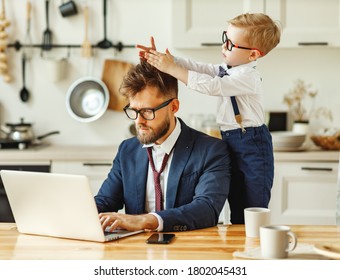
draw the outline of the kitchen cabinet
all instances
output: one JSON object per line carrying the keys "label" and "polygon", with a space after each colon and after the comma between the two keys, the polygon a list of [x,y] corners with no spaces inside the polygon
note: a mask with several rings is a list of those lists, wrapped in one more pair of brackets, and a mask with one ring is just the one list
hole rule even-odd
{"label": "kitchen cabinet", "polygon": [[299,161],[295,162],[291,161],[277,161],[275,164],[275,174],[271,200],[269,206],[271,210],[271,222],[277,224],[303,224],[334,225],[336,222],[336,208],[338,165],[338,161]]}
{"label": "kitchen cabinet", "polygon": [[112,163],[108,161],[100,161],[102,160],[94,161],[95,160],[87,161],[59,161],[55,160],[52,161],[51,172],[54,173],[72,174],[79,175],[85,175],[89,180],[90,185],[92,194],[96,195],[103,182],[106,178],[111,168]]}
{"label": "kitchen cabinet", "polygon": [[[275,152],[275,175],[271,201],[269,206],[272,211],[272,223],[295,224],[335,224],[336,214],[336,202],[337,196],[340,204],[340,184],[337,190],[339,151],[330,151],[317,150],[302,152]],[[113,160],[117,152],[118,147],[114,146],[59,146],[51,145],[35,149],[19,150],[0,150],[0,165],[13,166],[23,165],[28,166],[46,166],[52,173],[80,174],[88,177],[93,195],[95,195],[109,172]],[[218,220],[225,224],[229,224],[229,207],[227,202]],[[308,170],[315,168],[321,168],[326,170]],[[338,211],[338,218],[340,222],[340,207]]]}
{"label": "kitchen cabinet", "polygon": [[326,0],[322,1],[316,0],[272,0],[268,1],[264,0],[244,0],[240,1],[228,0],[216,0],[213,2],[205,0],[173,0],[172,21],[172,31],[173,47],[178,48],[200,48],[210,46],[221,46],[222,43],[221,38],[222,31],[226,29],[228,24],[227,21],[242,13],[249,12],[262,12],[268,14],[275,20],[280,21],[283,32],[280,44],[279,43],[278,48],[289,47],[322,46],[340,47],[340,0]]}
{"label": "kitchen cabinet", "polygon": [[226,29],[228,25],[227,21],[235,16],[244,12],[259,12],[263,11],[263,0],[242,0],[238,1],[230,0],[216,0],[212,1],[202,0],[173,0],[172,5],[172,33],[173,47],[180,48],[197,48],[213,45],[222,46],[222,31]]}
{"label": "kitchen cabinet", "polygon": [[269,15],[274,19],[279,20],[282,26],[283,34],[279,47],[317,46],[323,46],[340,47],[340,0],[325,0],[321,1],[317,0],[311,0],[307,1],[303,0],[271,0],[269,1],[265,1],[264,12]]}

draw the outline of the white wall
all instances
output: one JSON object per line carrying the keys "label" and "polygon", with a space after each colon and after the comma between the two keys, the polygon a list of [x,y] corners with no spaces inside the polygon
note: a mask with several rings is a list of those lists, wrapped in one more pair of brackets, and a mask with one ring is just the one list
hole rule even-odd
{"label": "white wall", "polygon": [[[24,104],[19,98],[19,92],[22,87],[21,68],[21,53],[13,49],[8,50],[10,72],[14,80],[7,85],[0,77],[0,123],[18,122],[21,116],[28,122],[33,122],[35,134],[40,135],[53,130],[60,130],[61,134],[49,137],[48,141],[58,144],[98,145],[111,144],[118,144],[129,135],[128,126],[132,123],[126,119],[124,113],[108,110],[101,119],[90,123],[79,123],[67,114],[65,103],[65,98],[67,90],[74,80],[86,75],[90,75],[101,78],[104,59],[120,59],[135,63],[138,63],[138,49],[125,49],[119,53],[113,50],[94,50],[94,56],[90,61],[81,57],[79,49],[71,49],[68,64],[67,79],[54,83],[49,80],[46,71],[46,63],[40,55],[40,49],[35,49],[34,56],[27,66],[26,84],[31,94],[31,100]],[[264,105],[266,110],[287,110],[282,102],[283,96],[293,86],[293,82],[299,77],[319,90],[317,101],[320,105],[330,107],[334,116],[334,126],[340,126],[340,85],[339,81],[340,67],[340,49],[334,48],[311,47],[296,49],[277,49],[259,61],[259,68],[262,73],[266,97]],[[201,50],[181,50],[173,49],[171,43],[171,0],[108,0],[108,38],[115,43],[119,41],[126,45],[144,44],[148,45],[150,35],[154,36],[159,50],[164,50],[167,46],[174,55],[188,56],[201,61],[218,63],[221,59],[220,48],[218,47]],[[89,39],[93,45],[103,39],[103,31],[102,0],[83,1],[75,0],[79,10],[79,15],[63,19],[58,10],[61,0],[50,0],[50,27],[53,33],[53,42],[60,44],[81,44],[84,37],[83,3],[88,2],[90,9],[90,29]],[[214,114],[216,107],[215,98],[209,97],[186,90],[183,85],[180,85],[180,94],[181,108],[178,115],[186,120],[191,113],[201,113]],[[11,42],[18,40],[23,41],[25,37],[25,0],[5,0],[7,18],[13,23],[8,30]],[[46,29],[44,0],[32,0],[33,4],[31,34],[34,43],[41,43],[43,31]],[[55,57],[67,56],[67,50],[53,50],[44,55]]]}

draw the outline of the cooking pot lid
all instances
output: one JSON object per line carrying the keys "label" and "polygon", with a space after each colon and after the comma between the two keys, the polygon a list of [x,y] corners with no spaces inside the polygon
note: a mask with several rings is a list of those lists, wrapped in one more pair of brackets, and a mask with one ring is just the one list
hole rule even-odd
{"label": "cooking pot lid", "polygon": [[21,118],[20,121],[20,123],[6,123],[6,126],[11,127],[23,126],[27,127],[31,127],[33,125],[30,123],[26,123],[24,122],[24,118]]}

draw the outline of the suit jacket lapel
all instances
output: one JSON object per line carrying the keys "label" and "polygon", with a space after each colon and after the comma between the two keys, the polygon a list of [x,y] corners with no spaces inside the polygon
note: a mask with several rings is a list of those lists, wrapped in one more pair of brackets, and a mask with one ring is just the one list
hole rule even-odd
{"label": "suit jacket lapel", "polygon": [[188,127],[181,120],[181,132],[179,137],[176,143],[169,173],[167,189],[167,194],[166,209],[173,208],[175,204],[179,182],[182,174],[190,155],[193,145],[193,139],[190,134]]}

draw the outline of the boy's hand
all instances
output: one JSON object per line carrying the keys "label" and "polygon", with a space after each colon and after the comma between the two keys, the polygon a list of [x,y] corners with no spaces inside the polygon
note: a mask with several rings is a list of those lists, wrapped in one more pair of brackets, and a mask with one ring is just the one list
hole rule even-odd
{"label": "boy's hand", "polygon": [[136,44],[136,48],[140,48],[139,57],[142,59],[147,60],[148,63],[155,67],[159,70],[168,74],[183,82],[183,83],[187,84],[188,78],[188,70],[175,63],[173,55],[166,48],[166,53],[157,52],[155,42],[153,37],[151,35],[150,39],[151,47]]}
{"label": "boy's hand", "polygon": [[171,54],[168,49],[166,49],[166,53],[161,53],[155,50],[151,50],[147,53],[145,53],[145,59],[146,57],[148,63],[155,67],[159,70],[166,73],[171,74],[171,71],[176,65],[174,61],[174,57]]}
{"label": "boy's hand", "polygon": [[156,47],[155,43],[154,38],[152,35],[150,38],[151,47],[149,47],[137,44],[136,47],[137,48],[142,49],[139,52],[139,57],[143,59],[146,59],[146,54],[150,52],[150,50],[152,50],[156,51]]}

